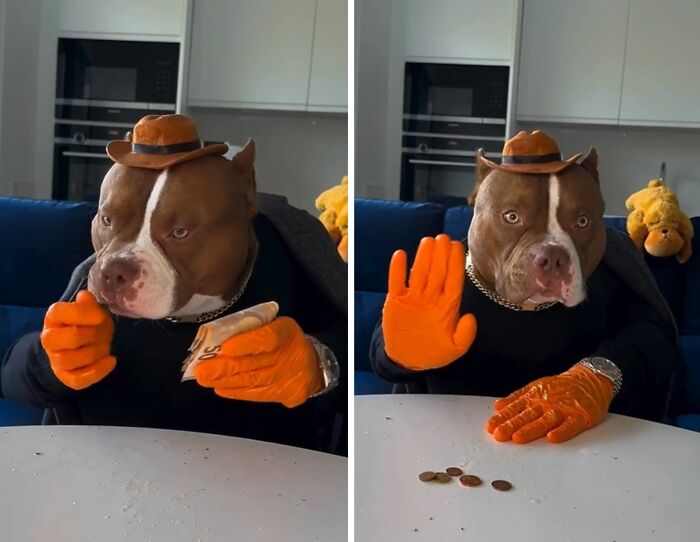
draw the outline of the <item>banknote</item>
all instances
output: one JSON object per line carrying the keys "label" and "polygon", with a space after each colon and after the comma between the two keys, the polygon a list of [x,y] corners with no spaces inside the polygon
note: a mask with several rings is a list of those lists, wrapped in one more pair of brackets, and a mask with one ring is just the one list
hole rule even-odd
{"label": "banknote", "polygon": [[214,358],[220,352],[222,343],[230,337],[255,329],[269,323],[276,318],[279,308],[276,302],[273,301],[259,304],[201,325],[195,338],[189,349],[190,353],[183,363],[183,372],[182,381],[194,379],[194,368],[203,361]]}

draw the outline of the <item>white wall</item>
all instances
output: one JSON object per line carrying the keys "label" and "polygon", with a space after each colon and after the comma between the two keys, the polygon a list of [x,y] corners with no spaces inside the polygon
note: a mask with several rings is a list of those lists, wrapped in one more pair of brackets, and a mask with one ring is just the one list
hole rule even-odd
{"label": "white wall", "polygon": [[307,210],[315,215],[314,201],[322,191],[338,183],[347,173],[347,116],[300,113],[244,112],[219,109],[190,108],[187,114],[194,119],[202,139],[227,141],[235,145],[243,145],[250,136],[256,141],[256,172],[259,191],[285,195],[292,205]]}
{"label": "white wall", "polygon": [[3,194],[11,194],[19,196],[33,196],[35,176],[35,130],[37,101],[38,75],[37,66],[39,50],[39,33],[41,18],[41,0],[6,1],[4,13],[4,26],[1,37],[3,42],[2,53],[2,90],[0,135],[0,189]]}
{"label": "white wall", "polygon": [[606,214],[626,215],[625,200],[632,193],[646,186],[649,179],[658,177],[661,162],[666,161],[666,182],[679,196],[682,210],[690,216],[700,216],[700,164],[698,157],[700,150],[700,130],[682,129],[636,128],[613,126],[569,126],[520,123],[520,128],[525,130],[542,129],[556,139],[565,157],[578,152],[586,152],[591,145],[596,147],[599,155],[599,171],[601,179],[601,186],[606,204]]}
{"label": "white wall", "polygon": [[389,82],[391,0],[355,0],[355,89],[355,193],[359,196],[367,196],[381,198],[387,197],[385,185],[389,150],[387,144],[388,86]]}

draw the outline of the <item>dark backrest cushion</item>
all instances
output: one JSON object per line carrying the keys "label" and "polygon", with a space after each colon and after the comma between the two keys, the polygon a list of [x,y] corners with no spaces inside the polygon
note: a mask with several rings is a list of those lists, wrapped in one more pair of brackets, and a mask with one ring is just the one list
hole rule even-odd
{"label": "dark backrest cushion", "polygon": [[443,231],[445,208],[435,204],[366,199],[358,197],[355,201],[355,289],[363,291],[386,292],[388,267],[392,254],[399,249],[407,250],[410,263],[414,256],[421,238],[425,236],[435,236]]}
{"label": "dark backrest cushion", "polygon": [[0,304],[25,307],[46,307],[58,299],[65,289],[73,269],[92,252],[90,237],[90,222],[95,212],[95,204],[85,203],[50,201],[0,197],[0,286]]}

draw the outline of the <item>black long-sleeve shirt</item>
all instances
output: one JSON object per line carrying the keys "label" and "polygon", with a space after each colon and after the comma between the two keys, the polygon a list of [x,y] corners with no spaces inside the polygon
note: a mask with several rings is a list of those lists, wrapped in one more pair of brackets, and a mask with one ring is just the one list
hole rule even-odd
{"label": "black long-sleeve shirt", "polygon": [[510,310],[491,301],[466,277],[460,313],[474,313],[477,320],[477,336],[469,351],[463,356],[444,368],[419,372],[404,369],[387,357],[380,320],[371,343],[370,359],[374,370],[382,379],[398,383],[407,383],[409,391],[448,394],[484,395],[502,397],[541,377],[560,373],[587,356],[602,356],[614,362],[623,372],[623,387],[611,405],[611,411],[651,419],[660,419],[664,413],[671,375],[681,362],[675,337],[656,311],[643,299],[634,293],[602,263],[587,281],[588,298],[581,304],[570,309],[560,304],[539,312]]}
{"label": "black long-sleeve shirt", "polygon": [[306,333],[317,338],[334,352],[341,367],[341,381],[336,389],[325,395],[310,399],[303,405],[290,409],[279,404],[241,401],[221,398],[210,389],[201,387],[194,380],[181,382],[181,367],[199,326],[195,323],[172,323],[166,320],[151,320],[116,317],[111,353],[117,357],[117,368],[101,381],[83,391],[75,391],[62,384],[53,373],[46,353],[41,346],[38,332],[23,336],[8,352],[1,367],[2,393],[6,398],[43,407],[70,410],[77,414],[80,423],[90,424],[152,427],[207,432],[251,438],[317,449],[327,449],[337,413],[346,409],[347,317],[331,308],[296,264],[277,231],[266,217],[260,215],[255,219],[254,226],[260,248],[251,278],[243,295],[227,313],[233,312],[267,301],[278,301],[280,315],[293,317]]}

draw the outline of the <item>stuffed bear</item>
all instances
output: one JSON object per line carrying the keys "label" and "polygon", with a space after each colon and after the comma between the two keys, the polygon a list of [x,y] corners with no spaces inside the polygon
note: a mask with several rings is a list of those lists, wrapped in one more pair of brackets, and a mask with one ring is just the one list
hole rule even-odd
{"label": "stuffed bear", "polygon": [[348,178],[346,175],[339,184],[325,191],[319,195],[315,202],[315,206],[321,213],[319,218],[329,233],[333,241],[336,245],[341,258],[347,263],[348,259]]}
{"label": "stuffed bear", "polygon": [[674,255],[680,263],[685,263],[690,258],[692,250],[691,241],[694,235],[692,223],[686,215],[680,210],[678,200],[675,194],[666,186],[662,180],[655,179],[650,181],[647,187],[631,195],[626,201],[626,207],[630,211],[627,221],[627,230],[634,243],[640,250],[644,249],[653,256],[662,257]]}

